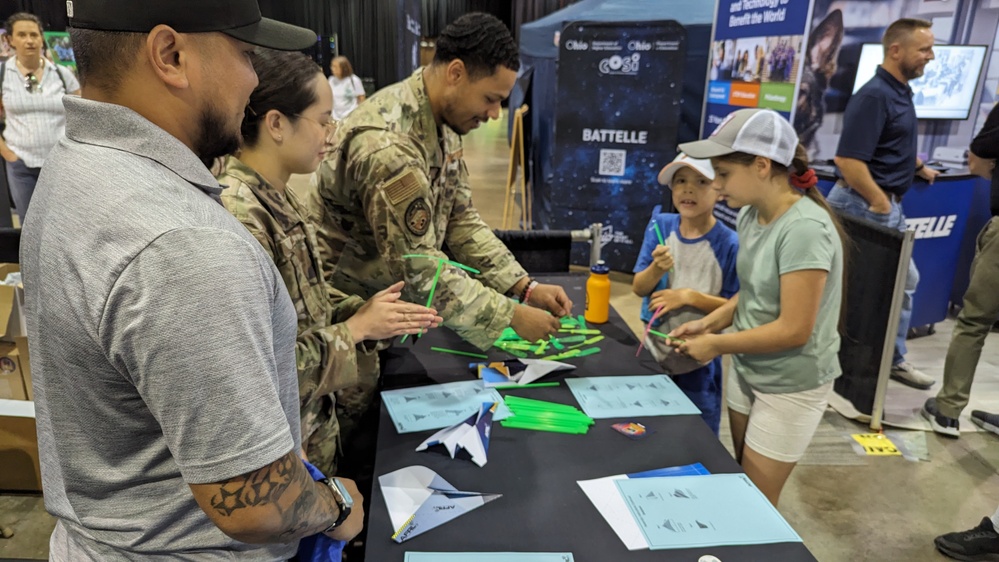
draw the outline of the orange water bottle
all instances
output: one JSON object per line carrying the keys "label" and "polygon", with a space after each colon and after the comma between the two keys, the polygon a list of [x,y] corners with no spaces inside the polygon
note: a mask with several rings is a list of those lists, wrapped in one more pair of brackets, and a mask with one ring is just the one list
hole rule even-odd
{"label": "orange water bottle", "polygon": [[609,268],[602,259],[591,267],[591,273],[586,284],[586,303],[584,317],[587,322],[599,324],[607,322],[609,317],[609,304],[611,286],[609,278]]}

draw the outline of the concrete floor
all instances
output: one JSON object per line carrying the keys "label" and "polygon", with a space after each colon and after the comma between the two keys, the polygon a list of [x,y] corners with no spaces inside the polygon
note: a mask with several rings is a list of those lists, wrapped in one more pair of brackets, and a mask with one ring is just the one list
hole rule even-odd
{"label": "concrete floor", "polygon": [[[778,507],[818,560],[825,562],[935,561],[948,560],[933,549],[932,537],[945,532],[970,528],[999,506],[999,440],[990,433],[966,433],[958,440],[944,439],[931,432],[927,434],[929,462],[911,462],[899,457],[867,457],[861,466],[798,466],[790,477]],[[509,153],[505,139],[505,121],[489,123],[466,137],[465,150],[476,204],[487,224],[500,227]],[[47,539],[53,524],[38,496],[0,496],[0,525],[10,526],[16,533],[11,539],[0,539],[0,558],[47,558]],[[943,358],[949,341],[950,323],[939,324],[937,334],[909,341],[909,359],[938,379],[942,376]],[[636,332],[640,330],[638,315],[640,300],[630,292],[630,275],[612,274],[612,302]],[[991,335],[986,344],[975,388],[992,390],[999,382],[999,336]],[[904,390],[892,381],[887,401]],[[857,433],[867,431],[865,426],[850,421]]]}

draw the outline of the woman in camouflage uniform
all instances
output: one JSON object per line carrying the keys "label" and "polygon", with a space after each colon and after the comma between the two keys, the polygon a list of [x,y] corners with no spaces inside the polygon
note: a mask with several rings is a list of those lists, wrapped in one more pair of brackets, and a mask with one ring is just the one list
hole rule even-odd
{"label": "woman in camouflage uniform", "polygon": [[218,180],[227,187],[221,197],[226,208],[247,227],[273,259],[298,313],[298,336],[296,352],[299,373],[303,450],[310,461],[327,474],[336,474],[336,464],[341,451],[341,435],[336,405],[338,395],[345,394],[355,400],[358,395],[371,398],[379,375],[375,341],[420,332],[441,322],[434,310],[399,300],[403,283],[396,283],[364,302],[359,296],[348,296],[325,284],[317,249],[313,218],[323,210],[309,203],[315,199],[309,194],[299,195],[286,187],[291,175],[313,173],[326,152],[331,120],[332,93],[319,67],[304,54],[262,50],[251,57],[260,82],[250,97],[242,127],[243,146],[239,153],[228,158]]}

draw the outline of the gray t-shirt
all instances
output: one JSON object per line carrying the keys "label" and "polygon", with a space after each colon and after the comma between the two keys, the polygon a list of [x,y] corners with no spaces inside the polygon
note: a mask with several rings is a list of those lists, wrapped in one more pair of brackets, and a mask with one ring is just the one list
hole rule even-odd
{"label": "gray t-shirt", "polygon": [[737,373],[754,389],[766,393],[788,393],[814,389],[842,374],[837,354],[841,343],[838,328],[842,298],[843,252],[841,239],[827,211],[807,197],[803,197],[770,225],[759,225],[757,209],[748,206],[740,212],[737,225],[740,246],[737,263],[740,286],[739,300],[734,319],[735,330],[743,331],[775,321],[780,314],[780,275],[805,270],[823,270],[828,272],[813,333],[804,346],[770,354],[733,354],[733,365]]}
{"label": "gray t-shirt", "polygon": [[197,505],[187,484],[218,482],[263,467],[300,446],[295,353],[296,315],[280,276],[258,242],[219,203],[220,186],[192,152],[178,140],[127,108],[66,96],[67,137],[58,143],[39,179],[22,235],[21,255],[45,503],[58,522],[50,543],[51,560],[285,560],[294,554],[298,544],[246,545],[223,534]]}

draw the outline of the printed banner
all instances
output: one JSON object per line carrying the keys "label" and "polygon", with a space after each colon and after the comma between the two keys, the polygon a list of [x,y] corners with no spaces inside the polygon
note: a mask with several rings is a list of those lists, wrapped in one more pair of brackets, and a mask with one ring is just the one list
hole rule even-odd
{"label": "printed banner", "polygon": [[713,42],[701,136],[706,137],[732,111],[743,108],[768,108],[779,112],[790,120],[794,112],[795,90],[802,69],[804,36],[811,2],[796,0],[721,0],[718,5]]}
{"label": "printed banner", "polygon": [[421,26],[422,6],[420,0],[399,0],[399,22],[397,38],[398,42],[397,70],[399,81],[408,78],[419,66],[419,48],[422,32]]}
{"label": "printed banner", "polygon": [[[632,271],[652,209],[663,201],[665,189],[656,182],[659,170],[674,158],[680,117],[683,71],[686,60],[686,31],[674,21],[625,23],[571,23],[561,32],[557,76],[558,105],[556,112],[555,160],[552,187],[550,228],[561,230],[580,229],[599,221],[603,226],[603,258],[613,270]],[[573,253],[573,263],[588,263],[588,248],[578,247]]]}

